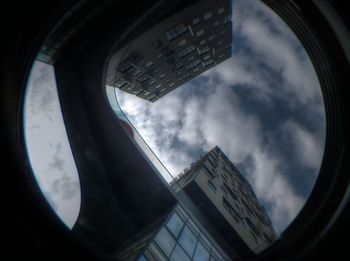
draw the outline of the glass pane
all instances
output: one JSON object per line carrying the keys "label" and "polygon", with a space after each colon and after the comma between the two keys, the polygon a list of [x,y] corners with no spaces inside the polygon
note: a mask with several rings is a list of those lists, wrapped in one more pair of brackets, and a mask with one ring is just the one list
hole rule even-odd
{"label": "glass pane", "polygon": [[188,226],[185,226],[185,227],[182,232],[180,237],[179,242],[181,245],[190,256],[192,257],[196,244],[197,238]]}
{"label": "glass pane", "polygon": [[198,242],[193,259],[195,261],[208,261],[209,259],[209,251],[205,248],[201,242]]}
{"label": "glass pane", "polygon": [[170,258],[171,261],[189,261],[191,260],[185,252],[180,246],[181,245],[177,245],[174,250],[174,252],[173,252],[171,257]]}
{"label": "glass pane", "polygon": [[137,260],[138,261],[148,261],[148,260],[144,255],[143,253],[142,256],[141,254]]}
{"label": "glass pane", "polygon": [[169,256],[172,250],[176,243],[175,239],[171,236],[170,232],[164,227],[160,230],[160,231],[155,238],[155,241],[161,249],[162,249],[166,256]]}
{"label": "glass pane", "polygon": [[174,213],[174,214],[168,222],[167,225],[168,229],[172,232],[176,239],[179,234],[182,228],[184,223],[182,219],[180,218],[178,214]]}

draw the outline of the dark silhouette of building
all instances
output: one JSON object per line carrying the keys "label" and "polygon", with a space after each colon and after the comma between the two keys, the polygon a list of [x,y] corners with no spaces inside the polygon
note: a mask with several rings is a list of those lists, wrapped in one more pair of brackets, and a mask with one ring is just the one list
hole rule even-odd
{"label": "dark silhouette of building", "polygon": [[193,78],[225,60],[231,57],[231,40],[232,36],[231,13],[231,0],[206,0],[197,2],[189,7],[179,11],[143,33],[137,38],[131,41],[112,55],[108,68],[106,80],[109,85],[117,87],[121,90],[152,102],[157,100]]}

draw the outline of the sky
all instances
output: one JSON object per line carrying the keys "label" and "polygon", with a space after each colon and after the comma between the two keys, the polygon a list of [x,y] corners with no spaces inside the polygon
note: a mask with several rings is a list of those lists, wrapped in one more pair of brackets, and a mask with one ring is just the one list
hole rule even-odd
{"label": "sky", "polygon": [[172,175],[178,174],[217,144],[249,181],[260,201],[265,207],[278,234],[282,232],[299,212],[310,194],[317,177],[322,160],[325,141],[325,114],[320,86],[314,69],[302,45],[284,22],[260,1],[233,1],[232,22],[233,26],[232,57],[153,103],[117,90],[118,101],[123,111],[140,134]]}
{"label": "sky", "polygon": [[68,228],[72,228],[75,223],[79,213],[81,196],[80,191],[80,186],[78,173],[69,143],[63,120],[62,114],[59,102],[53,66],[39,62],[35,62],[33,66],[26,90],[24,109],[24,116],[25,136],[27,151],[33,172],[40,188],[48,202],[58,216]]}

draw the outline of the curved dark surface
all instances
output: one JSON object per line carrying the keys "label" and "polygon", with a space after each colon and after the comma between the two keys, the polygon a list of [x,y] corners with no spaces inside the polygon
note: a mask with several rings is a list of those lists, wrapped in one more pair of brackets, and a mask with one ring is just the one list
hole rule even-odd
{"label": "curved dark surface", "polygon": [[[2,213],[4,230],[3,237],[5,242],[2,246],[1,256],[13,259],[21,257],[35,257],[39,259],[51,260],[67,258],[92,259],[97,253],[72,236],[51,210],[43,197],[32,173],[26,155],[22,130],[21,105],[26,82],[32,62],[38,51],[41,43],[53,24],[61,17],[74,1],[56,1],[9,2],[1,7],[8,16],[2,16],[2,53],[0,77],[1,83],[0,104],[2,164],[2,193],[3,209]],[[312,1],[283,1],[265,0],[291,27],[300,39],[312,60],[321,83],[326,109],[327,126],[326,149],[319,177],[311,196],[298,216],[282,235],[280,241],[259,256],[259,260],[304,260],[345,259],[349,256],[346,238],[349,234],[349,201],[343,201],[349,183],[349,121],[349,64],[334,32]],[[143,1],[144,6],[132,1],[128,1],[129,10],[135,15],[153,1]],[[345,20],[345,5],[340,1],[331,1],[335,9]],[[124,26],[132,21],[128,12],[123,12]],[[89,39],[94,42],[100,39]],[[339,207],[343,202],[343,208]],[[344,24],[349,25],[347,20]]]}

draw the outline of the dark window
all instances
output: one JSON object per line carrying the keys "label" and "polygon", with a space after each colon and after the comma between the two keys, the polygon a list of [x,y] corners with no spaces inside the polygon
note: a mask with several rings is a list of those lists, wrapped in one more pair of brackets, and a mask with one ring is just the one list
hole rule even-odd
{"label": "dark window", "polygon": [[166,38],[170,41],[171,41],[177,38],[181,35],[185,33],[187,30],[187,28],[182,24],[180,24],[176,26],[165,33]]}
{"label": "dark window", "polygon": [[216,193],[216,187],[214,183],[210,180],[208,180],[208,185],[212,190],[212,191]]}
{"label": "dark window", "polygon": [[152,46],[156,49],[158,49],[164,45],[164,43],[159,39],[158,39],[152,43]]}
{"label": "dark window", "polygon": [[183,220],[182,220],[178,214],[174,213],[173,215],[168,222],[166,226],[167,226],[170,231],[174,236],[176,239],[179,234],[184,224]]}
{"label": "dark window", "polygon": [[196,60],[187,65],[186,69],[189,70],[193,69],[195,67],[201,63],[201,60],[199,59]]}
{"label": "dark window", "polygon": [[181,234],[179,240],[180,245],[181,245],[188,255],[192,257],[194,250],[196,245],[197,239],[195,235],[190,228],[186,225]]}
{"label": "dark window", "polygon": [[259,236],[260,234],[259,230],[258,230],[254,224],[252,223],[250,219],[246,218],[245,220],[247,224],[250,228],[255,234],[255,235]]}
{"label": "dark window", "polygon": [[215,177],[214,173],[210,170],[208,168],[206,165],[203,165],[204,168],[210,177],[213,177],[211,178]]}
{"label": "dark window", "polygon": [[241,218],[240,216],[232,206],[227,200],[224,196],[223,198],[223,205],[224,207],[237,222],[240,222]]}
{"label": "dark window", "polygon": [[117,68],[118,71],[124,73],[130,69],[131,69],[132,66],[131,63],[130,63],[126,61],[121,61],[123,62],[120,62]]}
{"label": "dark window", "polygon": [[209,258],[209,253],[208,248],[207,250],[201,242],[198,242],[194,255],[193,260],[197,261],[198,260],[208,260]]}
{"label": "dark window", "polygon": [[178,52],[178,56],[181,58],[185,57],[191,53],[195,50],[195,46],[194,45],[190,45],[182,49]]}
{"label": "dark window", "polygon": [[160,248],[164,253],[167,256],[169,256],[176,243],[175,239],[173,237],[168,230],[164,227],[160,230],[155,238],[155,241]]}
{"label": "dark window", "polygon": [[207,67],[213,64],[214,62],[214,60],[212,59],[210,59],[203,62],[203,67]]}
{"label": "dark window", "polygon": [[182,247],[178,244],[175,248],[170,258],[171,261],[191,261],[190,257],[186,254]]}

